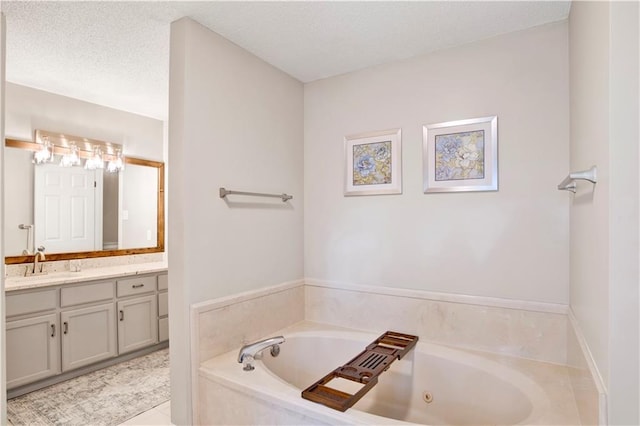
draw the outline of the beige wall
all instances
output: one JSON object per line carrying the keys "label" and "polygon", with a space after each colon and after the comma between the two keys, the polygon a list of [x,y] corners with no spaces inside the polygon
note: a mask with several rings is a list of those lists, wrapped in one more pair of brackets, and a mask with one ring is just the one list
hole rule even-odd
{"label": "beige wall", "polygon": [[12,83],[7,83],[6,105],[6,136],[11,138],[31,140],[36,129],[55,131],[73,135],[122,144],[124,148],[124,154],[159,161],[163,160],[163,123],[159,120],[123,111]]}
{"label": "beige wall", "polygon": [[609,71],[608,67],[609,43],[609,8],[606,2],[577,2],[572,5],[570,17],[571,123],[571,170],[582,170],[596,164],[598,168],[598,182],[596,187],[582,181],[571,204],[571,307],[581,327],[605,382],[608,378],[608,356],[607,345],[609,309],[608,283],[609,267],[608,253],[609,249],[608,229],[609,217],[609,153],[608,148],[609,118]]}
{"label": "beige wall", "polygon": [[638,130],[640,111],[638,104],[639,86],[639,10],[637,2],[573,2],[570,16],[571,146],[571,166],[573,170],[598,165],[598,184],[581,186],[571,205],[571,306],[607,390],[609,424],[638,424],[640,420],[639,407],[639,292],[640,274],[638,270],[640,221],[638,202],[640,187],[638,168],[640,134]]}
{"label": "beige wall", "polygon": [[[4,305],[5,301],[4,294],[4,264],[0,263],[1,272],[0,277],[0,401],[6,401],[6,384],[5,345],[5,309]],[[5,36],[6,32],[5,17],[0,11],[0,140],[4,140],[5,80]],[[3,168],[4,164],[4,160],[2,150],[0,150],[0,212],[4,205],[4,172]],[[6,424],[6,403],[0,404],[0,424]],[[0,238],[0,257],[4,257],[4,242]],[[4,229],[4,216],[0,217],[0,229]]]}
{"label": "beige wall", "polygon": [[[303,141],[303,87],[301,83],[188,18],[172,23],[171,40],[169,156],[171,162],[169,211],[169,231],[171,238],[169,249],[171,333],[172,419],[177,424],[190,423],[190,396],[184,390],[191,389],[189,339],[185,330],[189,329],[188,307],[193,303],[302,278],[303,274]],[[276,199],[244,198],[232,195],[225,201],[218,197],[218,187],[243,191],[293,194],[294,199],[286,203]]]}
{"label": "beige wall", "polygon": [[[322,280],[564,304],[568,302],[569,222],[569,194],[555,190],[558,183],[567,175],[569,162],[568,43],[566,22],[534,28],[400,62],[379,66],[305,85],[305,277]],[[499,192],[422,194],[422,125],[491,115],[498,115],[499,153]],[[403,195],[343,197],[344,161],[343,137],[348,134],[402,127]]]}
{"label": "beige wall", "polygon": [[610,2],[611,25],[610,120],[610,174],[611,178],[610,255],[610,343],[609,424],[640,424],[640,408],[638,404],[640,397],[640,271],[640,252],[639,248],[640,218],[639,204],[640,176],[638,165],[640,138],[639,126],[640,118],[639,98],[640,76],[639,55],[640,51],[639,2]]}

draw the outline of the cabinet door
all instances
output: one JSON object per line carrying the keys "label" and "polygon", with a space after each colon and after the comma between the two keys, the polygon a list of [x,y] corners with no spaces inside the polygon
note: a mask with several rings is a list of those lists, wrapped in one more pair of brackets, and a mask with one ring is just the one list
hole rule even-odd
{"label": "cabinet door", "polygon": [[158,342],[157,320],[157,306],[156,295],[148,296],[119,301],[117,304],[118,308],[118,349],[120,354],[148,346],[152,345]]}
{"label": "cabinet door", "polygon": [[116,350],[115,305],[111,303],[61,312],[62,334],[62,370],[66,371],[116,356]]}
{"label": "cabinet door", "polygon": [[21,320],[6,322],[6,366],[7,388],[12,388],[60,373],[59,358],[59,344],[57,314],[52,314]]}

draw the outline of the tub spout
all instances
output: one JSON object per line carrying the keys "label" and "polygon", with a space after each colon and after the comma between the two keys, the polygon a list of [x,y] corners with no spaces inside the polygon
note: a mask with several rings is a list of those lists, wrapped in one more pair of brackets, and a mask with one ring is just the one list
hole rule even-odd
{"label": "tub spout", "polygon": [[253,361],[256,355],[269,347],[271,355],[275,357],[279,354],[280,350],[279,344],[285,343],[285,339],[282,335],[266,339],[260,341],[245,345],[240,350],[238,356],[238,363],[244,364],[243,370],[250,371],[254,369],[253,365]]}

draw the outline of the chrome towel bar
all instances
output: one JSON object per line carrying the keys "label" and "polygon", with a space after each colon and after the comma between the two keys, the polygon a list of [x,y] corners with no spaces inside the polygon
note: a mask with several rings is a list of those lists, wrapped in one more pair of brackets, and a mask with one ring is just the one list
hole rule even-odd
{"label": "chrome towel bar", "polygon": [[228,190],[223,187],[219,187],[219,194],[220,198],[224,198],[228,195],[239,195],[252,196],[265,197],[280,198],[284,203],[294,197],[285,193],[281,194],[272,194],[249,192]]}
{"label": "chrome towel bar", "polygon": [[567,190],[575,193],[577,187],[576,180],[585,180],[589,181],[594,184],[597,182],[597,170],[596,166],[592,166],[590,169],[582,171],[574,172],[570,173],[557,187],[559,190]]}

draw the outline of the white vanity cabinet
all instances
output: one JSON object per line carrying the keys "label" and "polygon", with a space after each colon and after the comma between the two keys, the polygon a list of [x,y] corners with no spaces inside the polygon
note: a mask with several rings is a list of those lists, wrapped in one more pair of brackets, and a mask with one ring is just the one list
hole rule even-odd
{"label": "white vanity cabinet", "polygon": [[118,347],[119,353],[125,353],[154,344],[158,342],[157,323],[156,294],[119,301],[117,304],[119,318],[118,325]]}
{"label": "white vanity cabinet", "polygon": [[158,273],[150,273],[108,280],[101,280],[44,286],[33,289],[6,291],[6,353],[7,389],[10,397],[53,383],[93,369],[115,363],[120,355],[153,350],[158,344]]}
{"label": "white vanity cabinet", "polygon": [[106,359],[117,356],[114,296],[114,281],[104,281],[85,284],[65,286],[60,289],[61,295],[60,305],[62,309],[60,316],[62,347],[62,371],[65,372]]}
{"label": "white vanity cabinet", "polygon": [[59,356],[59,346],[57,314],[51,313],[21,320],[7,321],[6,326],[6,388],[12,388],[52,376],[60,373]]}
{"label": "white vanity cabinet", "polygon": [[117,355],[115,321],[115,309],[113,303],[106,304],[61,312],[62,354],[62,371],[67,371],[97,362]]}
{"label": "white vanity cabinet", "polygon": [[60,352],[58,317],[56,310],[58,302],[57,293],[54,289],[42,289],[37,291],[27,292],[19,292],[6,295],[6,311],[7,315],[6,330],[6,338],[7,388],[13,387],[52,376],[60,372],[60,366],[59,362]]}
{"label": "white vanity cabinet", "polygon": [[118,317],[118,353],[126,353],[158,342],[157,323],[157,276],[144,276],[122,279],[117,281],[117,294],[120,299],[117,303]]}
{"label": "white vanity cabinet", "polygon": [[168,274],[160,274],[158,277],[158,327],[159,342],[163,342],[169,340],[168,298]]}

